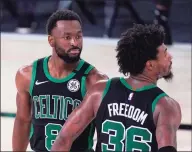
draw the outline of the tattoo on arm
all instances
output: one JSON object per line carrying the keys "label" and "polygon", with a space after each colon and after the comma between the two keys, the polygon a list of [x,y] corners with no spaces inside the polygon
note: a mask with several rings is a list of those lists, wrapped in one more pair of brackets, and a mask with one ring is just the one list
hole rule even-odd
{"label": "tattoo on arm", "polygon": [[159,143],[160,143],[163,137],[163,132],[160,130],[155,131],[158,132],[156,134],[158,144]]}
{"label": "tattoo on arm", "polygon": [[179,127],[181,120],[181,114],[180,107],[177,102],[172,99],[167,98],[164,100],[160,100],[162,101],[158,103],[159,105],[159,114],[157,119],[156,134],[156,138],[158,143],[158,147],[160,148],[166,146],[174,146],[176,149],[177,145],[177,131]]}
{"label": "tattoo on arm", "polygon": [[177,146],[176,137],[176,133],[177,129],[176,126],[172,126],[169,124],[161,124],[163,125],[159,125],[156,131],[157,144],[158,143],[160,145],[169,144],[175,147]]}

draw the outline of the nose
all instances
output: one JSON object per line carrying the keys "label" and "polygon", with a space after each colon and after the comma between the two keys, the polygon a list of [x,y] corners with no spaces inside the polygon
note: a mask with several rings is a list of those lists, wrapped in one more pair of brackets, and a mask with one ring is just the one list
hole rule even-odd
{"label": "nose", "polygon": [[172,60],[173,58],[173,57],[169,52],[169,59]]}
{"label": "nose", "polygon": [[71,38],[70,44],[73,46],[77,46],[78,44],[77,40],[73,38]]}

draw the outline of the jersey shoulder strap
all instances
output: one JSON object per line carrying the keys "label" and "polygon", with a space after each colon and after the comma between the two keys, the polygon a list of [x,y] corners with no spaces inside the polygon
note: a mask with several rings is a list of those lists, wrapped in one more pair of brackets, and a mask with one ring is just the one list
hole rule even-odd
{"label": "jersey shoulder strap", "polygon": [[72,71],[81,76],[86,76],[90,73],[89,72],[95,67],[93,66],[89,63],[85,61],[82,59],[81,59],[79,64],[77,68]]}
{"label": "jersey shoulder strap", "polygon": [[109,79],[106,84],[106,86],[103,92],[102,97],[102,102],[104,100],[105,96],[115,88],[116,88],[118,83],[120,79],[119,77],[116,77]]}
{"label": "jersey shoulder strap", "polygon": [[152,102],[152,114],[155,110],[155,108],[157,104],[160,99],[167,96],[168,98],[168,95],[162,90],[158,87],[157,86],[155,90],[154,88],[156,96],[155,97],[153,101]]}
{"label": "jersey shoulder strap", "polygon": [[[101,108],[98,109],[98,112],[96,117],[101,119],[97,119],[97,123],[100,124],[102,123],[103,118],[105,114],[104,112],[107,107],[106,105],[111,102],[111,100],[107,100],[108,95],[107,97],[106,95],[110,92],[112,91],[110,90],[114,90],[113,89],[118,83],[120,79],[119,77],[115,77],[110,79],[106,82],[106,85],[102,95],[102,100],[100,106]],[[104,106],[104,110],[103,108]]]}
{"label": "jersey shoulder strap", "polygon": [[32,72],[31,76],[30,85],[29,92],[32,97],[32,95],[33,89],[36,77],[37,73],[37,71],[39,68],[40,65],[41,67],[41,62],[42,62],[44,58],[42,58],[35,60],[32,64]]}
{"label": "jersey shoulder strap", "polygon": [[82,97],[84,97],[86,93],[87,89],[86,91],[86,81],[88,74],[89,76],[90,71],[94,69],[95,67],[87,62],[83,60],[84,61],[84,65],[82,66],[81,70],[77,71],[78,70],[73,71],[76,72],[79,77],[80,77],[81,81],[81,93]]}

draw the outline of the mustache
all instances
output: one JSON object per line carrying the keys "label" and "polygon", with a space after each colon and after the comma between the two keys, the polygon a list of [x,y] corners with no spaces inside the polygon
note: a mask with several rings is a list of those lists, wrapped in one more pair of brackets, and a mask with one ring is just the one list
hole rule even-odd
{"label": "mustache", "polygon": [[79,49],[77,50],[81,51],[81,48],[80,48],[76,46],[71,48],[66,52],[70,53],[69,52],[75,49]]}

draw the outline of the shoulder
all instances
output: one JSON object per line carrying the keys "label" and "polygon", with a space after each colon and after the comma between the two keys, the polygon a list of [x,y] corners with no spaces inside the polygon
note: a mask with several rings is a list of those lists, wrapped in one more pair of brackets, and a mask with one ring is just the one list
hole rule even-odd
{"label": "shoulder", "polygon": [[178,112],[182,109],[180,109],[180,105],[177,101],[172,98],[168,96],[167,96],[160,98],[157,104],[157,107],[161,110],[170,110],[174,112]]}
{"label": "shoulder", "polygon": [[91,89],[88,89],[87,93],[86,91],[86,96],[90,97],[88,96],[90,96],[94,97],[92,96],[99,98],[101,98],[106,87],[107,87],[107,82],[108,84],[109,80],[102,80],[98,81],[89,88]]}
{"label": "shoulder", "polygon": [[98,70],[94,67],[90,72],[88,76],[89,78],[93,79],[94,78],[100,80],[107,80],[108,78],[108,76],[100,71]]}
{"label": "shoulder", "polygon": [[99,80],[101,81],[97,81],[87,92],[85,98],[92,106],[93,104],[93,107],[95,115],[96,115],[97,111],[100,106],[103,96],[105,88],[107,87],[107,82],[108,84],[109,80]]}
{"label": "shoulder", "polygon": [[32,64],[28,65],[26,65],[19,68],[16,73],[15,80],[16,86],[18,90],[22,89],[27,90],[29,89],[30,81],[31,81],[32,69]]}
{"label": "shoulder", "polygon": [[110,79],[109,80],[107,79],[105,80],[100,80],[98,81],[94,84],[93,85],[90,90],[90,91],[95,92],[103,92],[106,87],[106,86]]}
{"label": "shoulder", "polygon": [[16,77],[17,78],[30,79],[32,72],[32,64],[28,65],[26,65],[21,67],[17,70]]}
{"label": "shoulder", "polygon": [[160,98],[156,106],[154,114],[158,117],[159,115],[163,115],[166,116],[167,120],[173,120],[177,122],[178,122],[178,125],[181,121],[181,117],[182,117],[180,104],[175,100],[172,98],[168,96],[167,96]]}
{"label": "shoulder", "polygon": [[108,80],[108,76],[105,74],[99,71],[95,68],[93,68],[90,72],[87,77],[87,81],[89,85],[92,85],[101,80]]}

